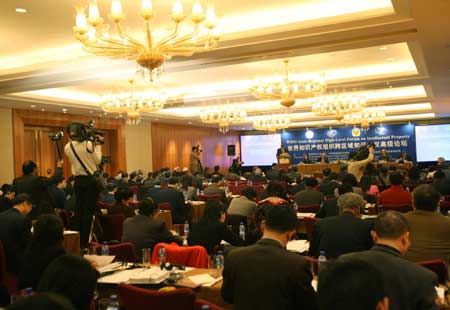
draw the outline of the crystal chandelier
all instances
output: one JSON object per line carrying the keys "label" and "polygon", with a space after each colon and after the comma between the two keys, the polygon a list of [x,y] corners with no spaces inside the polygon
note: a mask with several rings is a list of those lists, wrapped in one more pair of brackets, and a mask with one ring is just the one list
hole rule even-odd
{"label": "crystal chandelier", "polygon": [[247,114],[245,110],[238,107],[214,107],[216,108],[211,108],[200,111],[200,118],[202,122],[212,124],[219,124],[219,132],[223,133],[227,133],[229,130],[229,125],[234,122],[241,122],[246,120]]}
{"label": "crystal chandelier", "polygon": [[195,53],[209,51],[217,47],[220,35],[216,30],[217,20],[213,7],[209,5],[205,14],[199,0],[194,3],[190,20],[195,24],[191,32],[181,31],[181,23],[186,17],[183,11],[181,0],[176,0],[173,6],[171,18],[174,23],[174,31],[158,40],[154,38],[155,29],[152,28],[153,14],[152,0],[142,0],[140,15],[144,20],[145,40],[140,40],[131,36],[124,31],[121,23],[125,18],[120,0],[112,0],[111,10],[109,18],[114,23],[117,35],[112,37],[109,33],[109,25],[105,25],[99,11],[97,0],[90,0],[87,17],[84,9],[77,9],[76,24],[73,28],[77,39],[83,44],[84,50],[95,55],[134,60],[141,66],[151,79],[161,71],[159,69],[166,59],[170,59],[173,56],[190,56]]}
{"label": "crystal chandelier", "polygon": [[135,95],[135,80],[129,80],[130,88],[130,93],[126,95],[114,96],[109,96],[100,104],[103,110],[108,113],[116,113],[121,115],[123,114],[127,115],[127,120],[128,124],[136,125],[140,123],[140,117],[142,112],[154,112],[163,108],[168,99],[165,94],[158,94],[146,97],[140,97]]}
{"label": "crystal chandelier", "polygon": [[250,90],[255,97],[262,100],[280,100],[281,105],[288,108],[295,104],[296,99],[304,99],[313,97],[322,94],[326,88],[326,84],[323,75],[316,77],[318,78],[307,80],[290,80],[288,74],[288,67],[289,61],[285,59],[285,74],[283,79],[277,79],[270,82],[259,82],[250,88]]}
{"label": "crystal chandelier", "polygon": [[312,106],[312,112],[319,116],[333,116],[339,121],[343,120],[345,115],[362,111],[366,105],[366,100],[365,96],[359,95],[334,95],[332,96],[328,96],[316,99]]}
{"label": "crystal chandelier", "polygon": [[288,128],[290,124],[290,119],[286,117],[276,116],[267,116],[256,119],[253,123],[253,127],[257,130],[272,132],[276,132],[278,130]]}
{"label": "crystal chandelier", "polygon": [[370,124],[381,122],[386,118],[386,114],[384,110],[364,109],[363,111],[349,114],[346,114],[344,117],[343,122],[348,125],[355,125],[359,124],[361,125],[361,129],[366,130],[370,129],[369,128]]}

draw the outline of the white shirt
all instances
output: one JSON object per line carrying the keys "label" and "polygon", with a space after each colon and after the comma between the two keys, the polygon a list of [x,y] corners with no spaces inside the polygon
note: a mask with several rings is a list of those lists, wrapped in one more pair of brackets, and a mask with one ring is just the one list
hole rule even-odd
{"label": "white shirt", "polygon": [[[88,171],[93,175],[101,161],[102,156],[101,147],[100,145],[95,145],[93,154],[86,151],[86,141],[81,142],[75,141],[71,142],[67,143],[64,149],[66,155],[69,159],[71,163],[72,174],[76,176],[84,175],[88,175],[76,157],[71,148],[70,143],[72,143],[77,154],[86,167]],[[87,142],[89,150],[92,146],[91,142]]]}

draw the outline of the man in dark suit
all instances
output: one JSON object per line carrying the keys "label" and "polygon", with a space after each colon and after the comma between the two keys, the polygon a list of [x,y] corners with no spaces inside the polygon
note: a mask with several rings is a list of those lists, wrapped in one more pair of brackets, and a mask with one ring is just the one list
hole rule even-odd
{"label": "man in dark suit", "polygon": [[[325,218],[339,215],[339,209],[337,203],[337,199],[339,198],[331,198],[324,200],[324,201],[321,207],[314,217],[318,218]],[[345,183],[340,186],[339,186],[338,190],[339,196],[349,192],[353,192],[353,187],[349,184]]]}
{"label": "man in dark suit", "polygon": [[389,300],[390,310],[439,309],[435,303],[436,297],[435,287],[437,284],[436,279],[436,275],[432,272],[418,265],[403,259],[410,245],[409,234],[409,226],[407,221],[401,213],[394,211],[388,211],[380,214],[375,222],[375,231],[372,231],[372,236],[376,244],[373,248],[367,251],[342,256],[338,261],[355,259],[366,261],[376,268],[382,273],[385,283]]}
{"label": "man in dark suit", "polygon": [[[16,195],[24,193],[29,195],[32,203],[36,208],[33,210],[32,217],[35,218],[41,213],[52,213],[55,205],[52,200],[48,189],[50,185],[49,179],[37,175],[38,171],[37,165],[33,160],[28,160],[23,163],[22,168],[23,176],[14,179],[13,184],[13,190],[16,194]],[[61,177],[62,173],[63,159],[57,163],[57,168],[55,171],[55,177]]]}
{"label": "man in dark suit", "polygon": [[[155,192],[150,193],[150,197],[157,203],[169,203],[172,211],[173,223],[178,224],[183,224],[185,221],[190,219],[191,210],[190,205],[186,205],[183,194],[173,187],[177,184],[177,178],[171,178],[167,188],[163,188]],[[163,187],[165,182],[162,183]]]}
{"label": "man in dark suit", "polygon": [[269,211],[263,224],[264,230],[263,237],[254,245],[233,250],[226,256],[223,274],[222,296],[226,302],[234,305],[233,309],[237,310],[258,309],[272,310],[305,309],[317,309],[315,293],[311,285],[312,276],[309,263],[302,256],[286,251],[286,243],[296,234],[297,217],[290,207],[279,206]]}
{"label": "man in dark suit", "polygon": [[153,248],[156,244],[161,242],[168,243],[175,242],[181,246],[184,242],[178,237],[174,236],[171,232],[169,232],[164,222],[154,218],[154,215],[157,210],[157,204],[150,198],[146,198],[139,203],[138,206],[139,214],[127,219],[123,223],[123,229],[122,242],[129,242],[133,243],[138,258],[141,259],[142,249],[147,248]]}
{"label": "man in dark suit", "polygon": [[25,247],[31,236],[31,221],[25,217],[32,211],[32,203],[28,194],[19,194],[14,199],[12,208],[4,212],[0,213],[0,241],[2,242],[4,249],[6,258],[7,270],[13,273],[18,273],[23,263]]}
{"label": "man in dark suit", "polygon": [[262,171],[259,167],[255,167],[253,170],[253,174],[250,176],[249,180],[253,182],[265,182],[267,181],[266,177],[262,175]]}
{"label": "man in dark suit", "polygon": [[226,195],[224,189],[220,188],[219,186],[219,182],[221,182],[222,178],[218,176],[213,176],[211,179],[211,184],[209,185],[204,190],[204,194],[207,195],[220,195],[222,203],[226,203]]}
{"label": "man in dark suit", "polygon": [[322,170],[324,179],[319,183],[320,192],[321,192],[326,196],[334,196],[334,190],[339,187],[339,183],[336,181],[338,177],[337,173],[332,172],[330,168],[326,168]]}
{"label": "man in dark suit", "polygon": [[437,170],[434,174],[433,177],[433,181],[432,186],[438,191],[441,196],[445,196],[450,195],[450,183],[446,181],[446,177],[445,173],[441,170]]}
{"label": "man in dark suit", "polygon": [[368,220],[360,220],[360,209],[364,204],[364,200],[360,195],[353,193],[347,193],[338,197],[338,206],[340,211],[340,215],[323,219],[315,224],[313,228],[313,232],[309,251],[311,256],[318,257],[320,251],[325,251],[327,258],[336,258],[343,254],[354,252],[363,251],[369,249],[373,244],[370,232],[373,226],[373,222]]}
{"label": "man in dark suit", "polygon": [[316,179],[312,177],[311,177],[304,179],[305,189],[295,194],[295,195],[294,199],[298,206],[316,205],[320,205],[323,201],[325,197],[323,193],[316,190],[318,183]]}

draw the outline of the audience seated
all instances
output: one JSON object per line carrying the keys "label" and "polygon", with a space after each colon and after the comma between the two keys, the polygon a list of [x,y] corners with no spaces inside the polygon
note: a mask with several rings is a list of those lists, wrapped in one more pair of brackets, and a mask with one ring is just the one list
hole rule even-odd
{"label": "audience seated", "polygon": [[[337,203],[337,199],[339,198],[335,197],[337,198],[332,198],[326,199],[323,203],[323,204],[315,216],[317,218],[325,218],[339,215],[339,209]],[[339,195],[342,195],[349,192],[353,192],[353,187],[349,184],[345,183],[345,184],[340,185],[338,189]]]}
{"label": "audience seated", "polygon": [[15,194],[13,190],[12,185],[8,184],[3,184],[0,189],[1,190],[0,201],[0,212],[6,211],[12,207],[12,202],[15,196]]}
{"label": "audience seated", "polygon": [[181,190],[185,199],[186,200],[190,200],[195,201],[198,199],[197,194],[197,190],[192,186],[193,182],[193,179],[191,175],[185,175],[181,177]]}
{"label": "audience seated", "polygon": [[270,180],[268,184],[266,189],[262,192],[260,196],[260,200],[264,200],[270,197],[277,197],[285,200],[289,200],[288,199],[286,192],[280,182],[276,180]]}
{"label": "audience seated", "polygon": [[114,205],[116,202],[115,198],[115,194],[117,190],[117,185],[114,183],[110,182],[106,184],[106,189],[101,193],[100,198],[102,202],[110,205]]}
{"label": "audience seated", "polygon": [[123,215],[127,218],[129,217],[133,217],[135,214],[134,210],[130,205],[131,201],[133,200],[134,192],[131,190],[127,188],[119,188],[115,194],[115,198],[116,202],[115,203],[112,207],[107,210],[109,216],[110,215]]}
{"label": "audience seated", "polygon": [[321,192],[326,196],[330,196],[334,195],[334,190],[339,187],[339,183],[337,182],[336,181],[338,176],[337,174],[332,172],[330,168],[327,168],[323,169],[323,179],[319,184],[320,192]]}
{"label": "audience seated", "polygon": [[411,193],[403,189],[402,182],[402,176],[398,173],[394,173],[389,176],[391,187],[388,189],[381,192],[378,198],[378,205],[411,205]]}
{"label": "audience seated", "polygon": [[415,262],[420,261],[424,261],[436,259],[442,259],[448,262],[450,258],[450,218],[442,215],[436,211],[440,201],[439,194],[432,185],[423,184],[417,187],[413,192],[413,205],[414,211],[404,214],[410,226],[410,232],[411,246],[406,256],[407,259]]}
{"label": "audience seated", "polygon": [[[167,182],[169,183],[167,188],[162,188],[157,191],[149,193],[150,196],[157,204],[162,203],[169,203],[171,208],[172,216],[174,224],[182,224],[190,218],[191,209],[190,205],[186,204],[182,193],[173,187],[177,184],[177,178],[172,178]],[[167,185],[166,180],[160,180],[162,181],[161,185]]]}
{"label": "audience seated", "polygon": [[220,177],[218,178],[223,179],[224,177],[224,175],[218,170],[220,170],[220,166],[219,165],[215,165],[217,166],[214,166],[214,170],[211,177]]}
{"label": "audience seated", "polygon": [[50,179],[50,185],[49,189],[51,197],[54,201],[55,205],[55,208],[63,210],[66,202],[66,196],[65,189],[67,185],[66,179],[62,176],[55,176]]}
{"label": "audience seated", "polygon": [[122,242],[130,242],[134,245],[139,262],[141,260],[142,249],[147,248],[153,249],[156,244],[161,242],[168,243],[174,242],[182,246],[183,242],[179,237],[174,236],[166,227],[165,222],[154,218],[154,216],[157,211],[157,205],[151,198],[147,198],[138,203],[138,210],[139,214],[125,220],[123,224],[123,229]]}
{"label": "audience seated", "polygon": [[39,294],[20,299],[16,302],[8,307],[7,310],[60,310],[76,310],[74,306],[65,298],[59,295],[51,293],[46,293],[42,294]]}
{"label": "audience seated", "polygon": [[319,256],[320,251],[325,251],[325,255],[329,258],[336,258],[343,254],[361,251],[369,249],[373,245],[370,233],[373,226],[373,222],[369,220],[360,220],[360,210],[364,205],[364,201],[360,195],[353,193],[345,193],[339,197],[337,202],[340,212],[339,216],[325,218],[316,223],[313,228],[313,234],[311,239],[309,252],[311,256],[315,257]]}
{"label": "audience seated", "polygon": [[450,183],[446,181],[446,177],[443,171],[439,170],[437,170],[434,174],[433,179],[433,183],[431,184],[436,190],[442,196],[450,195]]}
{"label": "audience seated", "polygon": [[118,175],[117,185],[119,189],[128,187],[128,179],[129,177],[127,172],[121,171]]}
{"label": "audience seated", "polygon": [[222,297],[228,303],[233,304],[233,309],[237,310],[258,309],[277,309],[281,310],[294,309],[317,309],[315,293],[311,285],[312,276],[309,262],[301,256],[286,250],[286,244],[296,233],[297,218],[291,207],[278,206],[270,209],[263,223],[264,231],[263,237],[255,244],[247,247],[234,249],[226,255],[223,274]]}
{"label": "audience seated", "polygon": [[436,292],[434,287],[437,285],[436,277],[434,273],[418,265],[403,259],[403,257],[407,252],[410,245],[408,223],[404,216],[400,213],[395,211],[388,211],[380,214],[375,222],[375,230],[371,232],[375,243],[373,248],[367,251],[341,256],[339,260],[353,259],[366,261],[381,272],[386,285],[390,308],[392,310],[437,309],[435,302],[436,298]]}
{"label": "audience seated", "polygon": [[[356,178],[353,174],[347,173],[346,173],[343,178],[342,180],[342,184],[349,184],[352,186],[353,190],[354,193],[359,195],[363,196],[363,193],[361,187],[360,188]],[[338,195],[338,189],[335,189],[334,193],[337,198]]]}
{"label": "audience seated", "polygon": [[6,258],[7,268],[9,272],[18,274],[24,262],[24,250],[31,236],[31,222],[26,217],[32,210],[31,198],[26,194],[18,194],[13,201],[13,207],[6,211],[0,213],[0,240],[3,244]]}
{"label": "audience seated", "polygon": [[98,276],[98,272],[94,268],[89,261],[77,256],[65,255],[54,260],[45,270],[38,285],[37,292],[42,293],[48,292],[58,294],[65,297],[74,305],[77,310],[90,310],[91,304],[95,293]]}
{"label": "audience seated", "polygon": [[297,204],[299,206],[316,205],[320,205],[323,201],[325,197],[323,193],[318,191],[316,188],[317,188],[318,183],[316,179],[312,177],[311,177],[304,179],[304,183],[306,188],[296,194],[295,195],[294,200]]}
{"label": "audience seated", "polygon": [[289,172],[286,174],[289,180],[289,183],[294,183],[299,175],[298,170],[296,166],[292,166],[289,168]]}
{"label": "audience seated", "polygon": [[318,301],[320,310],[390,310],[390,301],[387,296],[387,292],[382,275],[375,267],[368,263],[363,261],[354,259],[343,262],[335,262],[329,269],[324,271],[320,276],[318,286]]}
{"label": "audience seated", "polygon": [[206,204],[203,217],[196,223],[194,223],[188,237],[188,245],[199,245],[204,247],[210,255],[214,252],[214,247],[218,245],[223,240],[234,246],[240,246],[244,244],[244,240],[230,230],[228,230],[225,224],[225,209],[216,201],[211,200],[206,202]]}
{"label": "audience seated", "polygon": [[256,211],[257,205],[255,201],[256,197],[256,192],[251,186],[246,188],[241,191],[241,196],[233,198],[227,211],[228,214],[233,215],[239,215],[244,216],[250,219]]}
{"label": "audience seated", "polygon": [[305,185],[302,181],[302,177],[299,175],[298,175],[295,181],[296,184],[292,185],[289,189],[289,194],[294,195],[299,192],[305,189]]}
{"label": "audience seated", "polygon": [[220,195],[222,203],[226,203],[226,195],[224,189],[223,189],[219,187],[219,183],[221,182],[222,178],[218,176],[213,176],[211,179],[211,184],[207,186],[204,190],[204,195]]}
{"label": "audience seated", "polygon": [[249,178],[250,181],[258,183],[259,182],[266,182],[266,176],[265,178],[262,174],[262,170],[258,167],[256,167],[253,171],[253,173]]}
{"label": "audience seated", "polygon": [[60,218],[55,215],[42,215],[33,226],[33,233],[32,238],[25,251],[25,259],[19,275],[19,289],[24,289],[30,287],[35,290],[42,274],[47,266],[56,258],[65,254],[65,250],[62,244],[63,240],[64,227]]}

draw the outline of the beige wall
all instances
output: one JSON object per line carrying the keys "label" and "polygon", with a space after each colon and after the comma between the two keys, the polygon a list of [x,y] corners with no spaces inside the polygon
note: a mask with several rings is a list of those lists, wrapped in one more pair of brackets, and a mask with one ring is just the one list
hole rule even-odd
{"label": "beige wall", "polygon": [[152,149],[151,126],[151,122],[143,122],[138,125],[126,125],[125,129],[126,149],[126,156],[127,168],[128,172],[130,172],[139,169],[143,169],[145,173],[151,171],[152,171]]}
{"label": "beige wall", "polygon": [[7,183],[11,183],[14,177],[14,164],[13,141],[13,130],[12,113],[12,109],[0,108],[0,136],[1,146],[0,157],[0,184]]}

